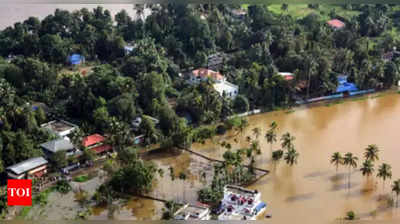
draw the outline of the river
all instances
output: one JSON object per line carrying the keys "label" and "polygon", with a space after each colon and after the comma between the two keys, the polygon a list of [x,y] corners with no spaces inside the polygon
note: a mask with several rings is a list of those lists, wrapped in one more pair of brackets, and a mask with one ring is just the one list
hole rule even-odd
{"label": "river", "polygon": [[[92,9],[98,6],[94,4],[16,4],[2,3],[0,7],[0,30],[12,25],[17,22],[22,22],[31,16],[37,17],[41,19],[45,18],[48,14],[53,14],[56,9],[58,8],[70,11],[78,10],[84,8]],[[133,4],[98,4],[105,9],[109,10],[112,16],[113,16],[117,13],[123,9],[125,9],[132,18],[136,18],[135,10],[133,8]],[[150,10],[146,9],[145,12],[145,16],[149,15]]]}
{"label": "river", "polygon": [[[296,137],[295,146],[300,155],[298,164],[292,167],[288,167],[283,160],[278,166],[275,171],[250,187],[262,191],[262,197],[268,204],[268,213],[272,215],[272,222],[277,223],[303,223],[316,224],[333,222],[340,217],[344,217],[347,211],[353,210],[360,219],[400,219],[400,209],[387,208],[387,200],[382,200],[381,195],[391,193],[391,181],[387,181],[384,191],[382,185],[382,181],[376,178],[376,172],[368,182],[358,169],[353,171],[351,177],[351,188],[347,189],[346,175],[348,168],[340,167],[337,176],[334,167],[329,161],[332,154],[337,151],[344,153],[351,152],[359,157],[359,167],[363,160],[363,152],[368,144],[377,144],[380,149],[380,159],[375,165],[375,171],[382,162],[392,165],[393,180],[400,178],[400,158],[398,154],[400,147],[397,141],[399,137],[400,114],[399,93],[388,94],[371,96],[366,99],[351,99],[339,104],[324,105],[308,108],[300,108],[290,112],[280,111],[256,115],[249,117],[249,126],[236,145],[232,140],[234,149],[246,145],[245,136],[251,135],[253,127],[260,127],[264,136],[269,124],[273,121],[278,122],[279,136],[288,131]],[[220,158],[224,150],[214,142],[233,138],[225,137],[216,137],[205,144],[194,144],[192,149],[212,157]],[[273,170],[272,165],[269,161],[270,155],[270,148],[266,141],[262,138],[261,145],[263,152],[256,166]],[[279,144],[275,144],[274,149],[279,148]],[[179,156],[176,160],[179,165]]]}

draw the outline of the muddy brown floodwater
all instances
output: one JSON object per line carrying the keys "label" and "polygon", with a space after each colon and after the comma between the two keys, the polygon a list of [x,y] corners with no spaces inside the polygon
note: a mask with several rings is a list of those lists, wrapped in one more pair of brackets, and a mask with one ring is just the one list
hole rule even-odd
{"label": "muddy brown floodwater", "polygon": [[[329,163],[331,154],[337,151],[344,153],[351,152],[359,157],[359,167],[363,160],[363,152],[368,144],[377,144],[381,150],[380,159],[375,165],[375,171],[382,162],[392,164],[393,179],[400,178],[400,147],[399,143],[400,135],[400,111],[399,94],[386,94],[382,96],[371,96],[367,99],[361,100],[351,99],[343,103],[329,106],[324,105],[310,108],[301,108],[289,113],[282,111],[256,115],[249,117],[249,126],[233,148],[246,145],[245,136],[252,135],[252,128],[260,127],[264,136],[269,124],[273,121],[278,123],[279,138],[284,132],[288,131],[296,137],[295,146],[300,155],[297,166],[289,167],[282,161],[272,173],[250,187],[262,191],[262,197],[268,204],[267,213],[272,214],[271,222],[276,223],[301,223],[316,224],[333,222],[339,218],[344,216],[347,211],[353,210],[360,219],[400,219],[400,209],[387,208],[387,200],[382,200],[381,195],[391,193],[388,181],[383,192],[382,182],[375,177],[376,173],[368,180],[357,170],[351,174],[351,188],[347,190],[347,169],[341,166],[336,176],[335,167]],[[225,136],[215,138],[203,144],[196,144],[191,148],[210,156],[220,158],[224,150],[214,142],[224,140],[217,138],[234,139]],[[270,154],[270,145],[260,136],[263,153],[256,166],[273,170],[273,165],[269,162]],[[273,149],[278,149],[280,144],[275,144]]]}

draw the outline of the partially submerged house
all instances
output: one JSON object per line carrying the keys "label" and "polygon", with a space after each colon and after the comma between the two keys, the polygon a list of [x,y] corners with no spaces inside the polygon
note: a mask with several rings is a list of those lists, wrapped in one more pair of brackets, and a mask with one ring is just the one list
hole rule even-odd
{"label": "partially submerged house", "polygon": [[196,205],[191,205],[187,204],[185,205],[175,212],[174,217],[175,220],[210,220],[211,216],[210,215],[210,211],[208,207]]}
{"label": "partially submerged house", "polygon": [[36,177],[40,177],[45,174],[47,173],[47,167],[48,161],[46,160],[42,157],[35,157],[37,158],[32,158],[13,165],[6,168],[7,174],[9,178],[16,179],[24,179],[28,178],[30,179]]}
{"label": "partially submerged house", "polygon": [[345,23],[338,19],[333,19],[328,21],[327,20],[327,24],[334,29],[337,30],[341,29],[345,27]]}
{"label": "partially submerged house", "polygon": [[213,71],[209,69],[201,68],[194,70],[188,75],[188,82],[191,84],[197,84],[204,81],[211,80],[214,82],[213,86],[216,91],[222,96],[227,97],[233,99],[238,95],[239,91],[239,87],[227,81],[225,77],[221,74],[218,72]]}
{"label": "partially submerged house", "polygon": [[82,141],[82,146],[91,150],[97,154],[98,155],[106,153],[112,150],[112,146],[108,144],[105,143],[106,138],[99,134],[92,134],[94,135],[86,136]]}
{"label": "partially submerged house", "polygon": [[51,133],[61,138],[63,138],[70,134],[71,133],[76,129],[78,128],[78,126],[69,122],[62,120],[55,120],[41,125],[41,127],[47,130]]}
{"label": "partially submerged house", "polygon": [[73,156],[78,156],[82,154],[82,152],[76,149],[72,143],[67,139],[63,139],[62,138],[58,139],[46,142],[40,145],[43,149],[45,154],[49,157],[53,154],[60,151],[65,151],[65,152],[68,157]]}

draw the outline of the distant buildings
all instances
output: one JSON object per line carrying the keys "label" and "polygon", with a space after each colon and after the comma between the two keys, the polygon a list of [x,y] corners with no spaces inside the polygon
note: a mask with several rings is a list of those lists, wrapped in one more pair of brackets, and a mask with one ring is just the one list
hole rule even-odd
{"label": "distant buildings", "polygon": [[341,29],[345,27],[345,23],[338,19],[334,19],[327,21],[327,24],[334,29],[339,30],[337,29]]}
{"label": "distant buildings", "polygon": [[196,205],[192,205],[186,204],[178,210],[176,212],[174,215],[174,219],[177,220],[210,220],[211,216],[210,215],[210,211],[208,207],[200,206]]}
{"label": "distant buildings", "polygon": [[214,82],[213,86],[216,91],[222,96],[224,96],[233,99],[238,95],[239,91],[239,87],[225,80],[227,79],[223,76],[223,75],[218,72],[203,68],[199,68],[199,69],[194,70],[189,74],[188,81],[191,84],[197,84],[203,81],[211,80]]}
{"label": "distant buildings", "polygon": [[394,47],[393,51],[389,51],[385,53],[382,55],[382,59],[386,62],[388,61],[392,61],[399,57],[400,57],[400,51],[397,51],[396,47],[395,49]]}
{"label": "distant buildings", "polygon": [[61,138],[67,138],[65,137],[74,131],[74,130],[78,128],[78,126],[69,122],[62,120],[55,120],[41,125],[41,127],[47,130],[51,133]]}
{"label": "distant buildings", "polygon": [[288,80],[293,80],[295,78],[293,73],[285,72],[279,72],[278,74],[282,76],[285,80],[290,81]]}
{"label": "distant buildings", "polygon": [[48,161],[46,160],[42,157],[35,157],[37,158],[32,158],[8,167],[6,169],[8,177],[14,179],[24,179],[29,178],[40,177],[45,174],[47,173],[47,167]]}
{"label": "distant buildings", "polygon": [[243,9],[232,9],[231,11],[231,15],[235,18],[240,19],[244,19],[247,14],[247,11]]}

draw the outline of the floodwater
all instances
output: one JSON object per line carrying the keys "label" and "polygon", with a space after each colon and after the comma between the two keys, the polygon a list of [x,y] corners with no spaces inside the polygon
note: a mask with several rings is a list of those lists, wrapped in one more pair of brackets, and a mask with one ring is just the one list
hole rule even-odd
{"label": "floodwater", "polygon": [[[300,154],[298,164],[289,168],[284,161],[280,162],[274,172],[273,165],[269,162],[270,154],[270,145],[260,136],[263,153],[257,161],[256,166],[270,169],[271,173],[250,187],[262,191],[262,199],[268,203],[267,213],[272,215],[271,223],[307,223],[316,224],[333,222],[344,216],[347,211],[353,210],[359,218],[367,220],[376,219],[383,220],[400,218],[400,209],[389,208],[386,198],[390,198],[391,181],[387,181],[384,191],[382,181],[376,178],[376,173],[367,181],[358,169],[353,171],[351,177],[351,187],[347,189],[347,168],[341,166],[337,174],[333,165],[329,162],[332,154],[337,151],[344,153],[351,152],[359,157],[359,167],[363,160],[363,152],[368,144],[377,144],[380,149],[380,160],[375,163],[375,171],[382,162],[392,165],[393,179],[400,178],[400,163],[398,137],[399,139],[400,111],[399,94],[393,93],[389,94],[371,96],[367,99],[361,100],[351,99],[342,103],[329,106],[325,105],[309,108],[300,108],[290,112],[281,111],[257,115],[249,117],[249,125],[244,134],[233,137],[216,137],[205,144],[196,144],[191,148],[211,157],[220,158],[225,150],[215,142],[229,139],[235,149],[247,144],[245,138],[252,135],[252,128],[259,127],[262,131],[262,136],[264,136],[269,124],[273,121],[277,122],[278,126],[279,137],[287,131],[296,137],[295,147]],[[278,150],[280,144],[276,143],[273,147]],[[237,138],[237,143],[232,139]]]}
{"label": "floodwater", "polygon": [[[1,3],[0,8],[0,30],[12,25],[17,22],[22,22],[27,19],[31,16],[41,19],[45,18],[48,14],[53,14],[57,8],[70,11],[78,10],[82,8],[86,8],[90,10],[98,6],[95,4],[27,4],[23,3],[19,4]],[[133,4],[98,4],[105,9],[109,10],[112,16],[119,12],[124,8],[132,18],[136,18],[136,15]],[[145,8],[144,16],[150,15],[150,10]]]}

